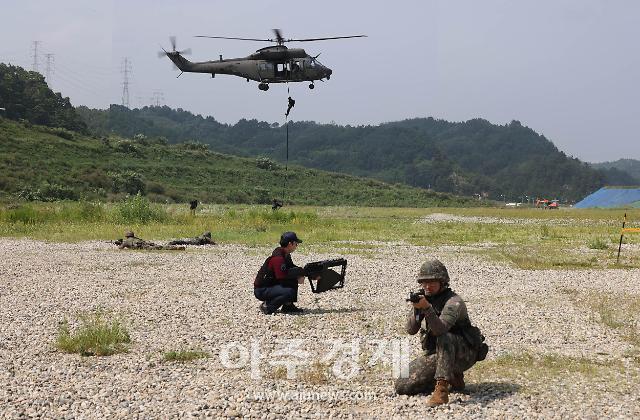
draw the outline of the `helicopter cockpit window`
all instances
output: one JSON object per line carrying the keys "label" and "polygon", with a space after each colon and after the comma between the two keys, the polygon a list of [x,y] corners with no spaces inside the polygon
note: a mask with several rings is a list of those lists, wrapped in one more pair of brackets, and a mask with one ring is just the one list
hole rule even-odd
{"label": "helicopter cockpit window", "polygon": [[311,59],[308,64],[310,68],[314,68],[316,65],[315,59]]}

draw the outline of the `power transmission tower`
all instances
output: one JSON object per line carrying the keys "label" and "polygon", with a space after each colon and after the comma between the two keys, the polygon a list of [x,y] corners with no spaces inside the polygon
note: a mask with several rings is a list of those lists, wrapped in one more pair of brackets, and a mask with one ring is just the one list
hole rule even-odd
{"label": "power transmission tower", "polygon": [[132,70],[131,67],[131,63],[127,57],[125,57],[123,63],[123,67],[121,71],[123,74],[123,78],[122,105],[129,108],[129,91],[128,87],[129,83],[129,75]]}
{"label": "power transmission tower", "polygon": [[153,104],[158,107],[162,105],[164,105],[164,95],[162,91],[160,90],[154,90],[153,93],[153,97],[151,98],[152,104]]}
{"label": "power transmission tower", "polygon": [[46,53],[48,54],[45,54],[46,60],[46,80],[48,84],[51,84],[50,76],[54,71],[53,65],[54,65],[55,58],[54,54],[50,53]]}
{"label": "power transmission tower", "polygon": [[39,71],[38,66],[39,65],[38,48],[39,45],[42,44],[42,41],[33,41],[33,56],[32,54],[33,60],[32,67],[32,71],[37,72]]}

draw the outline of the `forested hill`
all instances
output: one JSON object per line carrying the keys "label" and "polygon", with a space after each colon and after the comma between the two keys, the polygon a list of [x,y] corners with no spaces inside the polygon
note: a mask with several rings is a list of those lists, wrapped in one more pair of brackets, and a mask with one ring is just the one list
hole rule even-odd
{"label": "forested hill", "polygon": [[616,161],[597,163],[591,163],[591,167],[605,171],[614,172],[618,171],[626,174],[633,179],[629,181],[616,183],[615,185],[640,185],[640,161],[633,159],[620,159]]}
{"label": "forested hill", "polygon": [[[607,175],[572,157],[568,157],[543,136],[515,121],[503,126],[479,119],[456,123],[430,118],[423,118],[383,124],[376,126],[343,126],[310,122],[294,122],[290,124],[290,161],[304,166],[371,177],[390,182],[400,182],[415,186],[466,195],[486,193],[493,199],[515,199],[524,195],[577,200],[609,182]],[[175,110],[165,107],[149,107],[131,110],[113,104],[109,110],[91,110],[80,106],[78,111],[93,132],[101,134],[114,133],[130,137],[136,134],[166,137],[170,143],[193,141],[205,143],[216,151],[245,156],[265,156],[281,161],[285,158],[285,134],[284,127],[255,120],[241,120],[235,125],[221,124],[211,117],[202,117],[181,109]]]}
{"label": "forested hill", "polygon": [[39,126],[26,122],[16,122],[0,117],[0,201],[17,197],[29,200],[49,201],[80,198],[116,201],[128,194],[142,193],[154,201],[184,202],[194,199],[209,203],[249,203],[270,204],[273,198],[281,199],[285,192],[285,204],[418,207],[473,206],[483,204],[477,200],[428,191],[403,185],[390,185],[379,181],[293,166],[285,167],[265,158],[242,158],[211,152],[206,146],[189,143],[168,146],[162,139],[140,136],[130,139],[112,136],[101,139],[58,128]]}
{"label": "forested hill", "polygon": [[87,129],[86,125],[76,113],[68,98],[64,97],[59,93],[54,93],[48,86],[43,76],[39,73],[26,70],[20,67],[0,63],[0,107],[4,108],[3,116],[15,120],[25,120],[34,124],[66,129],[86,133]]}

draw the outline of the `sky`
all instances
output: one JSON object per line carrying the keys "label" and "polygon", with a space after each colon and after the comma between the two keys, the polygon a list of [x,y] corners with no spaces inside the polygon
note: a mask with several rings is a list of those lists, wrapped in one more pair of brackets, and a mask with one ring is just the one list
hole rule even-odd
{"label": "sky", "polygon": [[[629,158],[640,159],[640,137],[635,125],[640,118],[640,48],[640,2],[633,0],[464,0],[337,1],[307,2],[302,1],[136,0],[3,0],[0,61],[34,68],[34,40],[39,42],[37,70],[46,75],[49,53],[49,82],[53,89],[70,98],[73,104],[99,108],[122,103],[125,56],[129,63],[129,107],[159,104],[186,110],[232,124],[243,118],[282,123],[289,93],[297,101],[290,118],[327,123],[366,125],[426,116],[453,121],[483,118],[498,125],[517,120],[546,137],[567,154],[591,162]],[[281,28],[286,39],[367,34],[366,38],[288,44],[294,48],[303,48],[333,70],[332,79],[310,91],[307,83],[273,85],[266,93],[240,77],[184,73],[179,79],[167,57],[157,58],[161,48],[170,49],[169,36],[177,36],[178,49],[192,48],[191,62],[246,56],[269,43],[194,38],[198,35],[258,38],[273,38],[272,28]]]}

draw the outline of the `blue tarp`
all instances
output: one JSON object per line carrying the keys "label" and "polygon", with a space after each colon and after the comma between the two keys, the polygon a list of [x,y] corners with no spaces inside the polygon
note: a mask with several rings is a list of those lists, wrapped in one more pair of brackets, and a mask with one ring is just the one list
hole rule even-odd
{"label": "blue tarp", "polygon": [[575,208],[609,208],[632,207],[637,206],[640,201],[640,188],[626,188],[604,187],[575,204]]}

